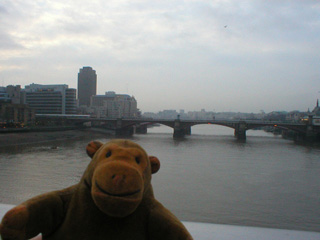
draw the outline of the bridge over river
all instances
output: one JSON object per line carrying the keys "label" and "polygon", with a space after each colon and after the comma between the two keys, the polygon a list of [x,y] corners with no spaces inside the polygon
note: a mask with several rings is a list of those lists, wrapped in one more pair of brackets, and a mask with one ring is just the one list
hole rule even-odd
{"label": "bridge over river", "polygon": [[117,119],[114,123],[119,135],[123,133],[125,134],[131,127],[135,126],[137,133],[147,133],[147,126],[151,124],[161,124],[173,128],[173,137],[178,138],[184,137],[186,135],[190,135],[192,126],[202,124],[206,124],[219,125],[235,129],[234,130],[234,134],[237,139],[246,139],[246,132],[247,130],[259,128],[267,126],[274,127],[287,130],[291,130],[295,132],[298,137],[302,138],[306,138],[311,139],[316,137],[320,132],[320,126],[316,126],[306,123],[281,122],[277,121],[270,121],[248,120],[183,120],[177,119],[173,120],[161,119]]}
{"label": "bridge over river", "polygon": [[81,116],[73,115],[57,115],[53,116],[45,115],[37,116],[37,120],[56,121],[64,122],[64,124],[71,124],[82,125],[87,122],[91,123],[91,126],[96,127],[114,130],[116,135],[120,136],[127,135],[131,135],[135,133],[147,133],[147,129],[148,125],[157,124],[161,124],[173,128],[173,138],[180,138],[191,134],[191,130],[192,126],[202,124],[209,124],[225,126],[234,129],[234,134],[237,139],[246,139],[246,132],[247,130],[259,128],[267,126],[294,131],[297,138],[305,140],[313,140],[319,137],[320,133],[320,126],[312,124],[312,118],[307,122],[303,122],[299,123],[295,122],[268,121],[258,120],[193,120],[171,119],[132,118],[134,119],[122,118],[92,118],[88,116],[80,115]]}

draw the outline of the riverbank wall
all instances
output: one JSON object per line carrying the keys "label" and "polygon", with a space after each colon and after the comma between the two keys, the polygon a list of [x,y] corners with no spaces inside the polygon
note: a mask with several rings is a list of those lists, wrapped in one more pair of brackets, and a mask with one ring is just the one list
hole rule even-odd
{"label": "riverbank wall", "polygon": [[44,129],[36,131],[20,131],[12,132],[0,133],[0,147],[19,145],[31,144],[43,142],[49,142],[69,140],[88,138],[90,140],[94,140],[98,138],[102,138],[107,136],[109,137],[113,135],[107,132],[97,131],[95,129],[87,128],[82,129],[59,129],[61,130],[55,129]]}

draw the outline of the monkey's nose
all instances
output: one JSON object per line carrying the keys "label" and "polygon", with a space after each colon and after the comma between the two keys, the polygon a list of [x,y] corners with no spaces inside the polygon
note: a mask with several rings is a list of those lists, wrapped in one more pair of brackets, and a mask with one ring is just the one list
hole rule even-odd
{"label": "monkey's nose", "polygon": [[113,185],[117,187],[118,186],[119,186],[125,181],[126,175],[119,174],[115,174],[111,176],[112,182]]}

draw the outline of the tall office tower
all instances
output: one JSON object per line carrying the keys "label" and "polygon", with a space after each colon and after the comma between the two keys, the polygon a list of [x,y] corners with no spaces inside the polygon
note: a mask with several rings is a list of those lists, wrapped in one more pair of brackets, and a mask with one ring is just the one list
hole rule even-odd
{"label": "tall office tower", "polygon": [[83,67],[78,74],[78,94],[79,106],[84,106],[82,105],[90,106],[90,102],[91,96],[97,95],[96,94],[97,82],[97,78],[96,71],[94,70],[90,67]]}

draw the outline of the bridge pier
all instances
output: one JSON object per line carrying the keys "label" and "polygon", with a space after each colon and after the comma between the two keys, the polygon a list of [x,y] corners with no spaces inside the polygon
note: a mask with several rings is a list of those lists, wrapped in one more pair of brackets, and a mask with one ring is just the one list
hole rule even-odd
{"label": "bridge pier", "polygon": [[318,135],[316,133],[313,128],[313,126],[308,124],[307,126],[305,135],[302,137],[305,139],[302,139],[308,142],[313,142],[317,140],[318,139]]}
{"label": "bridge pier", "polygon": [[183,138],[185,135],[185,131],[182,129],[174,129],[173,138]]}
{"label": "bridge pier", "polygon": [[191,135],[191,127],[187,127],[185,128],[184,129],[186,135]]}
{"label": "bridge pier", "polygon": [[181,125],[180,119],[176,119],[175,121],[174,119],[174,129],[173,138],[183,138],[185,136],[185,132]]}
{"label": "bridge pier", "polygon": [[136,127],[136,131],[134,131],[138,134],[147,134],[147,125],[139,125],[137,126]]}
{"label": "bridge pier", "polygon": [[236,125],[234,133],[235,137],[239,140],[246,140],[246,133],[247,127],[245,122],[241,122],[237,124]]}
{"label": "bridge pier", "polygon": [[174,126],[174,130],[173,137],[176,138],[182,138],[186,135],[191,135],[191,127],[189,126],[183,126],[178,118],[177,120],[175,120]]}
{"label": "bridge pier", "polygon": [[118,118],[116,122],[115,135],[118,136],[131,136],[135,133],[134,132],[133,126],[123,127],[122,126],[122,118]]}
{"label": "bridge pier", "polygon": [[313,127],[314,126],[311,125],[307,126],[306,135],[306,137],[311,139],[315,137],[316,135],[313,129]]}
{"label": "bridge pier", "polygon": [[313,116],[311,115],[309,115],[309,120],[306,125],[305,130],[304,132],[299,132],[294,135],[294,141],[301,142],[305,142],[310,143],[315,142],[320,140],[320,134],[313,128],[315,127],[313,124]]}
{"label": "bridge pier", "polygon": [[129,127],[121,128],[119,128],[115,129],[115,135],[118,136],[132,136],[134,134],[134,130],[132,126]]}

